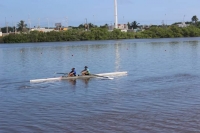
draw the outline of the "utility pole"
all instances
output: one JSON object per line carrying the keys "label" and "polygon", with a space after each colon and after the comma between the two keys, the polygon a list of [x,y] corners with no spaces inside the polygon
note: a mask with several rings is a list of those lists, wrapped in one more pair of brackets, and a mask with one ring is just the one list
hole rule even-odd
{"label": "utility pole", "polygon": [[185,21],[184,22],[185,16],[185,14],[183,18],[183,24]]}
{"label": "utility pole", "polygon": [[115,16],[115,27],[117,30],[118,25],[118,21],[117,8],[117,0],[114,0],[114,4]]}
{"label": "utility pole", "polygon": [[95,16],[93,14],[94,22],[94,27],[95,25]]}
{"label": "utility pole", "polygon": [[48,30],[49,28],[49,19],[47,17],[48,26]]}
{"label": "utility pole", "polygon": [[38,28],[40,28],[40,17],[38,20]]}
{"label": "utility pole", "polygon": [[88,29],[87,18],[86,19],[85,18],[86,22],[85,26],[86,25],[85,27],[87,32]]}
{"label": "utility pole", "polygon": [[12,24],[12,28],[11,32],[13,32],[14,28],[13,30],[13,20],[11,15]]}
{"label": "utility pole", "polygon": [[5,16],[5,23],[6,29],[6,33],[8,33],[8,24]]}
{"label": "utility pole", "polygon": [[31,30],[31,26],[30,19],[30,15],[28,15],[29,28],[29,32]]}
{"label": "utility pole", "polygon": [[68,18],[66,16],[66,28],[68,28]]}
{"label": "utility pole", "polygon": [[17,25],[15,23],[15,34],[16,32],[16,27]]}

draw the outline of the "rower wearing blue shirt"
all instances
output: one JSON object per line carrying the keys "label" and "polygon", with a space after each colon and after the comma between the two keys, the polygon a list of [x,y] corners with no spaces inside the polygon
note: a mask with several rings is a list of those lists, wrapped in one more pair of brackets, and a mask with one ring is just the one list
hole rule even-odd
{"label": "rower wearing blue shirt", "polygon": [[81,72],[83,76],[84,75],[90,75],[90,72],[87,66],[85,66],[83,71]]}
{"label": "rower wearing blue shirt", "polygon": [[76,73],[75,68],[72,68],[71,72],[67,75],[71,77],[73,76],[76,76]]}

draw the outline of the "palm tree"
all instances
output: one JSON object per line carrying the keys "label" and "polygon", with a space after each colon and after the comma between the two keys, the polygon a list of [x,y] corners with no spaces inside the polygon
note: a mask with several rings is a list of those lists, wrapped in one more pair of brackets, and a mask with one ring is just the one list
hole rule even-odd
{"label": "palm tree", "polygon": [[18,31],[22,31],[20,32],[25,31],[26,31],[27,24],[24,23],[26,22],[22,20],[17,24],[18,30]]}
{"label": "palm tree", "polygon": [[138,23],[135,21],[133,21],[130,26],[131,26],[132,29],[137,29],[135,28],[139,27],[139,23]]}
{"label": "palm tree", "polygon": [[90,23],[88,24],[90,28],[95,28],[96,26],[94,24]]}
{"label": "palm tree", "polygon": [[195,16],[197,15],[193,16],[191,20],[193,21],[191,22],[194,22],[196,24],[198,20],[197,16]]}
{"label": "palm tree", "polygon": [[109,26],[107,23],[101,26],[99,27],[102,28],[108,28]]}

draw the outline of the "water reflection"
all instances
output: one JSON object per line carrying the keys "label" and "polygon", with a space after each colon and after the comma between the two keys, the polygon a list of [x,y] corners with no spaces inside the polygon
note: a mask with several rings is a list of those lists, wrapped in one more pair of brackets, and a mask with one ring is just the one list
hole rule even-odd
{"label": "water reflection", "polygon": [[199,43],[199,41],[189,41],[185,43],[192,44],[192,46],[197,46]]}
{"label": "water reflection", "polygon": [[120,44],[116,43],[115,48],[115,71],[119,71],[120,62],[120,58],[119,47],[118,45]]}
{"label": "water reflection", "polygon": [[68,82],[72,85],[76,85],[76,79],[69,79]]}
{"label": "water reflection", "polygon": [[69,79],[67,80],[71,85],[75,86],[77,84],[77,80],[82,81],[82,84],[83,82],[86,86],[84,87],[88,87],[88,84],[90,80],[90,78],[85,78],[87,79]]}
{"label": "water reflection", "polygon": [[88,85],[90,78],[86,78],[88,79],[81,79],[81,80],[85,85],[86,89],[88,86]]}

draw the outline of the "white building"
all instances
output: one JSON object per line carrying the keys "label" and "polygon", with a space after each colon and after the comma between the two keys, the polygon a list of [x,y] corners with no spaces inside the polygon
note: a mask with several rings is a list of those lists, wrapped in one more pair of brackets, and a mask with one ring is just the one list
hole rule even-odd
{"label": "white building", "polygon": [[32,31],[36,31],[45,32],[49,32],[54,30],[55,29],[51,29],[39,28],[34,28],[30,30]]}
{"label": "white building", "polygon": [[123,30],[128,30],[128,25],[126,24],[118,24],[117,28]]}
{"label": "white building", "polygon": [[185,24],[185,22],[181,22],[183,23],[177,24],[178,27],[185,27],[189,26],[189,24]]}
{"label": "white building", "polygon": [[2,36],[2,32],[0,32],[0,38]]}
{"label": "white building", "polygon": [[[127,32],[128,28],[128,25],[126,24],[118,24],[117,27],[117,29],[119,29],[123,32]],[[112,25],[108,27],[108,30],[111,31],[115,28],[115,25]]]}

